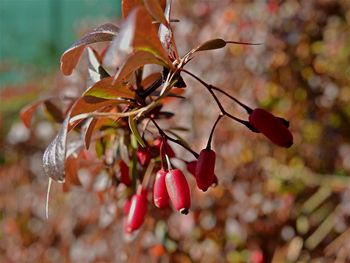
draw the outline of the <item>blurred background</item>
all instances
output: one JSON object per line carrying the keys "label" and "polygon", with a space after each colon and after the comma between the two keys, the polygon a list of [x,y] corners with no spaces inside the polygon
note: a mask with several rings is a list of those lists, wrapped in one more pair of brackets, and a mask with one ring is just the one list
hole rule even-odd
{"label": "blurred background", "polygon": [[[118,214],[121,204],[102,195],[98,186],[93,192],[77,187],[66,193],[58,183],[52,186],[49,221],[45,220],[45,200],[47,181],[42,172],[42,153],[60,126],[52,123],[43,109],[39,108],[35,115],[32,129],[28,130],[19,120],[18,112],[25,104],[58,90],[66,82],[65,89],[73,89],[77,79],[65,78],[59,73],[59,57],[73,42],[89,30],[105,22],[120,23],[120,1],[70,0],[1,0],[0,5],[0,257],[0,262],[253,262],[350,262],[350,2],[346,0],[270,1],[174,1],[173,17],[181,21],[173,24],[180,54],[211,38],[264,43],[259,46],[230,45],[224,49],[200,54],[187,67],[206,81],[224,89],[253,107],[263,107],[290,120],[295,144],[287,150],[273,145],[260,135],[251,133],[228,119],[221,120],[214,139],[214,148],[217,153],[216,173],[220,185],[204,194],[192,187],[192,212],[187,216],[171,213],[152,212],[139,234],[132,238],[124,238],[122,222]],[[211,97],[195,82],[183,75],[188,86],[185,94],[189,99],[172,105],[178,116],[174,122],[194,129],[184,135],[198,152],[205,145],[208,133],[219,112]],[[222,98],[227,110],[243,118],[248,118],[241,110]],[[179,156],[188,156],[180,149],[174,148]]]}

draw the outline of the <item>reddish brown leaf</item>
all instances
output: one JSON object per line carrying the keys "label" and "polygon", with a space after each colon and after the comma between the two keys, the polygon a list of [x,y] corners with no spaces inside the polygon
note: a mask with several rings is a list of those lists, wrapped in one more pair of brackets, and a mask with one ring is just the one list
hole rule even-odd
{"label": "reddish brown leaf", "polygon": [[112,99],[114,100],[118,98],[124,98],[131,99],[135,97],[135,93],[128,88],[130,87],[125,85],[119,84],[121,83],[117,81],[113,84],[112,85],[113,79],[112,77],[107,77],[97,82],[82,95],[85,96],[91,96],[104,99]]}
{"label": "reddish brown leaf", "polygon": [[24,125],[28,128],[30,128],[31,124],[31,121],[34,113],[37,109],[45,100],[39,100],[27,105],[21,109],[20,114],[21,121],[22,121]]}
{"label": "reddish brown leaf", "polygon": [[54,121],[59,122],[57,123],[62,123],[64,120],[64,114],[60,108],[55,104],[49,100],[44,101],[45,107],[48,113],[50,114]]}
{"label": "reddish brown leaf", "polygon": [[114,38],[110,46],[104,59],[104,63],[110,70],[119,68],[125,61],[128,56],[136,50],[139,51],[143,51],[151,53],[156,57],[161,60],[169,67],[173,67],[172,63],[169,59],[167,54],[163,48],[157,35],[155,27],[152,23],[152,19],[145,8],[142,6],[137,6],[130,14],[121,27],[118,37]]}
{"label": "reddish brown leaf", "polygon": [[80,57],[82,54],[86,46],[87,45],[98,42],[110,41],[116,36],[119,29],[114,24],[107,23],[96,28],[84,36],[79,40],[72,45],[69,49],[65,51],[61,57],[61,70],[64,75],[70,75],[78,62]]}
{"label": "reddish brown leaf", "polygon": [[143,79],[141,83],[142,87],[146,88],[148,87],[158,79],[162,76],[162,74],[158,72],[154,73],[153,73],[148,76],[147,77]]}
{"label": "reddish brown leaf", "polygon": [[122,15],[125,19],[127,17],[132,10],[134,8],[140,5],[143,5],[142,0],[122,0],[121,6],[122,8]]}
{"label": "reddish brown leaf", "polygon": [[67,183],[69,185],[75,185],[80,186],[81,184],[81,183],[78,177],[78,172],[79,168],[78,163],[78,159],[75,157],[71,155],[66,159],[65,166],[65,183]]}
{"label": "reddish brown leaf", "polygon": [[169,27],[169,24],[164,15],[164,11],[159,1],[157,0],[144,0],[144,4],[149,13],[158,21],[168,27]]}
{"label": "reddish brown leaf", "polygon": [[79,98],[75,104],[72,107],[71,117],[84,113],[93,112],[104,107],[110,106],[112,105],[116,105],[118,102],[114,100],[104,99],[99,98],[90,96],[86,96]]}
{"label": "reddish brown leaf", "polygon": [[91,140],[91,138],[95,129],[96,124],[98,120],[99,119],[92,118],[89,121],[87,128],[84,134],[84,138],[85,148],[88,149],[89,149]]}
{"label": "reddish brown leaf", "polygon": [[193,50],[193,52],[209,50],[218,49],[222,48],[226,46],[226,41],[222,39],[212,39],[200,45]]}
{"label": "reddish brown leaf", "polygon": [[117,83],[122,81],[133,72],[142,66],[146,65],[147,64],[156,64],[164,66],[167,66],[162,61],[157,58],[152,54],[148,52],[142,51],[136,51],[135,53],[131,54],[120,68],[116,74],[114,78]]}

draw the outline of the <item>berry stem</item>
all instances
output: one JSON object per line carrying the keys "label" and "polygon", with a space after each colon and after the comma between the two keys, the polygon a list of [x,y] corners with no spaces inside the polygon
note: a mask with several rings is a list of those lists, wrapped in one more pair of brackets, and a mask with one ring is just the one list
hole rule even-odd
{"label": "berry stem", "polygon": [[231,44],[246,45],[260,45],[263,43],[254,43],[246,42],[232,41],[226,41],[225,40],[226,44]]}
{"label": "berry stem", "polygon": [[165,153],[166,163],[167,161],[168,170],[172,170],[173,169],[168,155],[166,154]]}
{"label": "berry stem", "polygon": [[223,115],[224,115],[244,125],[248,128],[254,132],[257,132],[251,125],[249,122],[238,118],[228,113],[223,107],[221,103],[211,88],[212,86],[208,84],[192,73],[184,69],[181,69],[181,70],[194,78],[198,81],[204,86],[205,86],[212,96],[216,102]]}
{"label": "berry stem", "polygon": [[231,95],[221,89],[214,86],[210,85],[210,89],[216,90],[217,91],[223,94],[234,101],[247,111],[248,114],[252,114],[250,113],[254,110],[252,109],[248,106],[244,104]]}
{"label": "berry stem", "polygon": [[211,130],[209,138],[207,144],[206,149],[209,150],[211,149],[211,143],[214,132],[215,129],[219,121],[224,115],[221,113],[216,120]]}
{"label": "berry stem", "polygon": [[194,155],[196,159],[199,157],[199,154],[198,154],[190,148],[182,143],[180,140],[174,139],[166,134],[159,126],[154,120],[154,119],[151,118],[151,120],[158,130],[161,136],[168,138],[166,139],[173,142],[181,146]]}

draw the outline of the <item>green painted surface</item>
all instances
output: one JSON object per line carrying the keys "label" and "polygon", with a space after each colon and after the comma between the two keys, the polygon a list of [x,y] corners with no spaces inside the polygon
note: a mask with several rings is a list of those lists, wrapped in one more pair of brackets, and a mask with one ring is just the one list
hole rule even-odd
{"label": "green painted surface", "polygon": [[[120,15],[120,0],[0,0],[0,62],[9,62],[19,67],[33,65],[41,69],[49,69],[53,67],[57,67],[59,55],[77,39],[78,30],[87,25],[93,27],[108,21],[115,21]],[[0,71],[0,83],[15,81],[21,78],[15,68],[7,72]],[[16,80],[12,76],[17,76]]]}

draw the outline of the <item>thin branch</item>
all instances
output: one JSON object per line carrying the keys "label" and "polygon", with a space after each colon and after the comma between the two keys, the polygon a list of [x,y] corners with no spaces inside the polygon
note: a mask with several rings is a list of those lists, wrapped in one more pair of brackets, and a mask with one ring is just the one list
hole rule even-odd
{"label": "thin branch", "polygon": [[234,97],[221,89],[214,86],[210,85],[210,89],[211,89],[215,90],[225,95],[234,101],[246,110],[248,114],[251,114],[253,110],[254,109],[252,109],[248,106],[244,104]]}
{"label": "thin branch", "polygon": [[204,86],[205,86],[212,96],[217,104],[223,115],[224,115],[244,125],[252,131],[254,132],[258,132],[249,122],[238,118],[228,113],[223,107],[221,103],[211,88],[211,85],[208,84],[202,80],[192,73],[184,69],[182,69],[180,70],[188,74],[194,78],[198,81]]}
{"label": "thin branch", "polygon": [[198,154],[189,147],[181,142],[180,140],[176,139],[173,138],[167,135],[159,126],[154,120],[154,119],[151,118],[151,120],[158,130],[161,136],[163,136],[167,138],[167,140],[171,141],[181,146],[191,153],[193,154],[196,159],[199,157],[199,154]]}
{"label": "thin branch", "polygon": [[220,120],[224,115],[221,113],[216,120],[211,130],[209,138],[207,144],[206,149],[209,150],[211,149],[211,143],[214,132],[215,129],[217,125]]}

